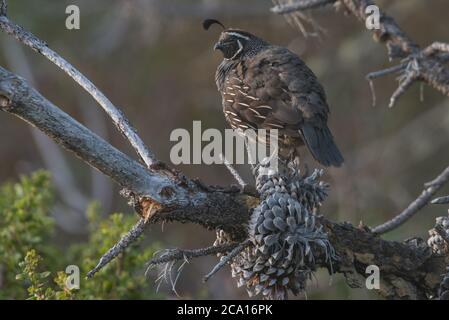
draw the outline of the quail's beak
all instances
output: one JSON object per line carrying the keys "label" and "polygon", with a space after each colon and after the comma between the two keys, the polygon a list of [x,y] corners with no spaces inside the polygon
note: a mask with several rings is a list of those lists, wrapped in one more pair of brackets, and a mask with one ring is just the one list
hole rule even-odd
{"label": "quail's beak", "polygon": [[223,49],[223,45],[219,42],[217,42],[214,46],[214,50],[221,50]]}

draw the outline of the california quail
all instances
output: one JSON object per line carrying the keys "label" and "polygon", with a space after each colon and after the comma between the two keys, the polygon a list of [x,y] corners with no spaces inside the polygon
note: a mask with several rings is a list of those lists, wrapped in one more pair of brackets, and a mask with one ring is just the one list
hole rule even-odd
{"label": "california quail", "polygon": [[211,24],[219,23],[224,29],[213,49],[222,51],[224,58],[216,72],[215,78],[218,89],[222,96],[223,110],[227,121],[233,129],[278,129],[279,137],[279,157],[290,160],[299,156],[298,148],[305,144],[315,159],[324,166],[340,166],[344,160],[339,150],[333,140],[332,134],[327,126],[327,122],[329,110],[324,90],[314,74],[299,57],[286,48],[273,45],[248,32],[236,29],[227,29],[217,20],[208,19],[203,22],[204,29],[208,29]]}

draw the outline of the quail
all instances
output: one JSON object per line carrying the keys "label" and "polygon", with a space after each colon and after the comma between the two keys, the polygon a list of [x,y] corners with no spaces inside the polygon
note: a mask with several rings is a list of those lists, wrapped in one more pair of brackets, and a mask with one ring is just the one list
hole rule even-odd
{"label": "quail", "polygon": [[279,136],[279,157],[288,161],[299,157],[299,148],[305,144],[315,160],[325,166],[341,166],[344,160],[334,141],[333,136],[327,125],[329,110],[324,89],[314,74],[298,56],[284,47],[273,45],[250,33],[239,29],[227,29],[218,20],[208,19],[203,22],[203,27],[207,30],[213,24],[218,24],[222,26],[223,30],[214,48],[222,52],[224,58],[218,67],[215,76],[216,85],[222,97],[223,110],[227,121],[233,129],[264,129],[268,130],[277,129]]}

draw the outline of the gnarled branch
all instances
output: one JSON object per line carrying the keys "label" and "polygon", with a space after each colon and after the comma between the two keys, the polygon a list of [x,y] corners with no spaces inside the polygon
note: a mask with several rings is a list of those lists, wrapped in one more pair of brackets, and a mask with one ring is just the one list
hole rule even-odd
{"label": "gnarled branch", "polygon": [[[393,107],[399,98],[411,85],[417,81],[422,81],[445,95],[449,97],[449,69],[444,65],[448,61],[449,45],[444,43],[436,42],[423,49],[411,39],[400,27],[393,18],[389,16],[380,9],[380,14],[379,29],[374,29],[370,30],[373,34],[374,39],[385,44],[387,48],[390,61],[394,59],[402,59],[401,63],[388,69],[370,73],[367,77],[373,90],[372,79],[392,73],[398,72],[402,75],[399,79],[399,86],[393,94],[390,100],[389,106]],[[369,15],[365,10],[368,6],[375,5],[375,2],[371,0],[334,0],[324,1],[299,0],[292,2],[285,0],[283,4],[273,7],[272,11],[281,14],[291,13],[297,11],[312,9],[323,6],[327,4],[334,4],[336,8],[343,9],[344,13],[349,13],[355,17],[364,24]]]}

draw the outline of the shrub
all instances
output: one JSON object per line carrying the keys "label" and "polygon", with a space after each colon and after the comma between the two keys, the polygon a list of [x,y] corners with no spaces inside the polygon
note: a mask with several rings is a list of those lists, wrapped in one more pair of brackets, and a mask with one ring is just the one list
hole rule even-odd
{"label": "shrub", "polygon": [[[20,182],[15,184],[7,183],[0,190],[0,299],[145,299],[161,297],[153,291],[144,274],[145,262],[154,254],[155,246],[145,247],[138,241],[92,279],[85,279],[85,275],[98,261],[99,257],[125,233],[137,219],[133,216],[116,213],[102,219],[99,213],[99,205],[94,203],[89,206],[87,214],[89,221],[88,236],[85,242],[72,244],[67,247],[62,248],[55,245],[57,238],[54,234],[54,221],[50,216],[54,195],[49,174],[41,170],[28,177],[21,178]],[[69,265],[77,265],[80,270],[80,289],[70,289],[65,285],[69,275],[62,271]]]}

